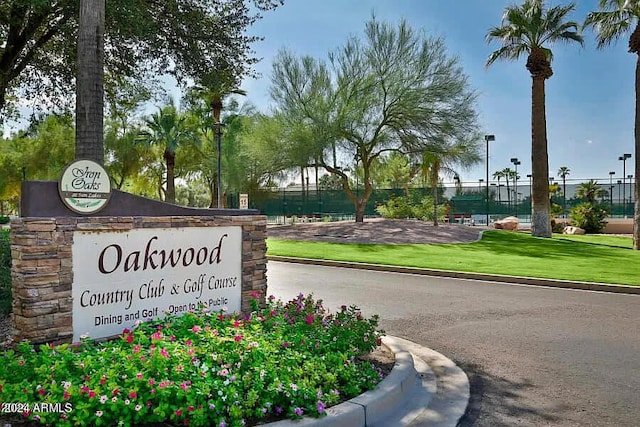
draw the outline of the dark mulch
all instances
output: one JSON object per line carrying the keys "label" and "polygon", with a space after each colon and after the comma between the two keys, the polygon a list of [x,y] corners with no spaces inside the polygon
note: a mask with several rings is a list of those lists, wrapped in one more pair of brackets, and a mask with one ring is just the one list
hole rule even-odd
{"label": "dark mulch", "polygon": [[431,223],[415,220],[403,220],[371,219],[362,223],[350,222],[337,222],[297,223],[293,225],[286,225],[268,226],[267,231],[268,237],[278,239],[349,243],[393,244],[467,243],[479,240],[480,232],[485,228],[451,224],[441,224],[436,227]]}

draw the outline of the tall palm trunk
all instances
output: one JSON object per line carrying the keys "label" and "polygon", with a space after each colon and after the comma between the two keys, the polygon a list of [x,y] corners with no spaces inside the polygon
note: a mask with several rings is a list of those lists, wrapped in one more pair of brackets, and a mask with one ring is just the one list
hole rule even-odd
{"label": "tall palm trunk", "polygon": [[76,158],[93,160],[101,165],[104,161],[103,116],[103,88],[104,26],[105,0],[80,0],[80,21],[78,37],[78,64],[76,98]]}
{"label": "tall palm trunk", "polygon": [[532,77],[532,171],[533,178],[532,189],[532,235],[538,237],[551,237],[549,187],[547,139],[546,130],[545,95],[545,83],[546,77],[535,73]]}
{"label": "tall palm trunk", "polygon": [[166,165],[167,175],[167,189],[165,197],[165,201],[171,203],[175,203],[175,154],[168,150],[164,150],[164,157]]}
{"label": "tall palm trunk", "polygon": [[[634,137],[635,141],[635,164],[634,175],[635,179],[634,194],[635,201],[634,205],[633,240],[633,248],[636,250],[640,250],[640,186],[637,184],[640,176],[640,96],[640,54],[639,52],[636,64],[635,82],[636,98],[635,121]],[[639,30],[636,27],[636,32]]]}

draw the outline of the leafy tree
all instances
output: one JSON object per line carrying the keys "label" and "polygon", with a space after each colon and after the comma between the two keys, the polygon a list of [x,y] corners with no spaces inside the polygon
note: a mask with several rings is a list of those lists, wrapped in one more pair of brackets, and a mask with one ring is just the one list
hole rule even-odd
{"label": "leafy tree", "polygon": [[[599,0],[599,11],[591,12],[585,20],[585,27],[592,27],[596,30],[598,48],[604,48],[622,36],[631,32],[628,44],[629,52],[637,55],[636,61],[635,84],[636,101],[634,130],[635,163],[634,168],[636,177],[640,177],[640,65],[640,3],[636,0],[631,1],[625,0]],[[640,186],[636,184],[634,197],[635,201],[634,213],[633,246],[634,250],[640,250]]]}
{"label": "leafy tree", "polygon": [[564,206],[565,211],[566,209],[566,202],[567,198],[566,187],[566,177],[570,175],[570,169],[565,166],[561,166],[557,172],[557,176],[561,178],[563,183],[563,188]]}
{"label": "leafy tree", "polygon": [[319,188],[323,190],[338,190],[342,189],[342,180],[337,175],[329,174],[325,174],[320,177],[319,182]]}
{"label": "leafy tree", "polygon": [[532,77],[532,148],[531,152],[532,164],[532,235],[540,237],[551,237],[550,208],[548,193],[548,159],[545,102],[545,81],[553,75],[551,67],[552,51],[544,45],[556,42],[577,42],[582,44],[583,39],[578,30],[578,23],[566,19],[576,6],[572,3],[567,6],[556,6],[547,8],[543,0],[526,0],[520,5],[510,5],[505,8],[501,26],[490,29],[487,35],[487,41],[499,41],[503,45],[491,54],[486,62],[488,67],[499,59],[516,61],[522,55],[527,54],[526,67]]}
{"label": "leafy tree", "polygon": [[606,218],[608,215],[608,210],[606,206],[595,203],[587,203],[582,203],[572,208],[570,212],[572,224],[577,227],[584,229],[588,233],[598,233],[602,231],[606,224]]}
{"label": "leafy tree", "polygon": [[[309,166],[318,166],[341,178],[344,191],[355,207],[357,222],[363,222],[365,206],[373,190],[372,164],[386,152],[396,151],[408,154],[422,153],[439,147],[445,141],[472,139],[478,130],[476,113],[474,109],[476,95],[469,87],[465,76],[456,58],[448,57],[443,39],[422,35],[414,30],[403,20],[396,27],[373,19],[366,24],[364,38],[353,37],[341,48],[330,54],[328,63],[309,57],[297,58],[285,51],[280,52],[274,62],[271,94],[279,113],[287,124],[301,126],[305,137],[289,139],[299,148],[300,159],[309,159]],[[346,168],[353,165],[362,168],[363,191],[354,192]],[[343,159],[341,166],[336,159]]]}
{"label": "leafy tree", "polygon": [[372,169],[371,173],[373,182],[377,183],[379,187],[398,189],[402,188],[407,196],[409,195],[409,185],[414,177],[415,172],[407,156],[397,152],[393,152],[386,156],[380,156],[376,162],[372,163]]}
{"label": "leafy tree", "polygon": [[[165,0],[161,2],[150,0],[106,1],[105,18],[105,67],[109,74],[132,77],[144,82],[150,73],[172,74],[181,82],[200,81],[201,77],[212,70],[220,69],[221,63],[237,79],[252,74],[251,68],[258,59],[252,56],[251,45],[259,37],[247,35],[246,29],[260,18],[260,12],[275,9],[283,0]],[[74,41],[77,39],[80,1],[76,0],[45,1],[37,0],[5,0],[0,5],[0,112],[20,97],[32,98],[37,94],[46,94],[52,105],[59,105],[62,101],[71,102],[67,94],[73,92],[77,54]]]}

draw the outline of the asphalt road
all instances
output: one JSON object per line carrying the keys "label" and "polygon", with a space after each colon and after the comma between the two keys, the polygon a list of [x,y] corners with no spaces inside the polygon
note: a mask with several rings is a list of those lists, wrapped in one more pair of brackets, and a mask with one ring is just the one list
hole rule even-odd
{"label": "asphalt road", "polygon": [[470,406],[460,426],[640,426],[640,296],[481,282],[284,263],[269,261],[268,266],[268,293],[286,300],[300,293],[312,293],[333,310],[343,304],[357,304],[366,315],[379,314],[380,325],[388,334],[408,339],[442,353],[456,362],[469,376],[472,394]]}

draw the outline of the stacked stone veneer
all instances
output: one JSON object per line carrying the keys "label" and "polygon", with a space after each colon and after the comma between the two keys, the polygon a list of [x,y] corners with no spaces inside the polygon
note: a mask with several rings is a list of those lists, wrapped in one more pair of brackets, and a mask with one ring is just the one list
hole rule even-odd
{"label": "stacked stone veneer", "polygon": [[14,341],[29,340],[34,343],[53,342],[71,342],[73,336],[72,323],[72,297],[73,275],[72,247],[75,231],[117,232],[143,228],[242,226],[242,274],[241,305],[243,313],[250,311],[250,300],[253,293],[258,293],[263,303],[266,291],[266,217],[261,215],[242,216],[190,217],[181,216],[165,217],[88,217],[20,218],[11,221],[11,234],[13,307],[12,320]]}

